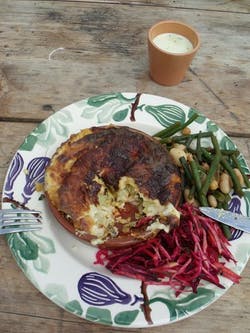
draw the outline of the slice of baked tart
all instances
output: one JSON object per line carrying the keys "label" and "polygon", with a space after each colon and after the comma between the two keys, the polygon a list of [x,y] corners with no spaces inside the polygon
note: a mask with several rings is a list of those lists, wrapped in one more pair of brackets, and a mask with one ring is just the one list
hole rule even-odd
{"label": "slice of baked tart", "polygon": [[179,172],[166,148],[155,139],[140,131],[124,126],[101,126],[82,130],[81,132],[74,134],[58,148],[53,156],[45,174],[45,193],[50,207],[57,220],[70,232],[94,245],[105,247],[118,247],[127,246],[155,236],[161,230],[167,232],[173,227],[178,225],[180,215],[177,208],[181,195],[181,180]]}

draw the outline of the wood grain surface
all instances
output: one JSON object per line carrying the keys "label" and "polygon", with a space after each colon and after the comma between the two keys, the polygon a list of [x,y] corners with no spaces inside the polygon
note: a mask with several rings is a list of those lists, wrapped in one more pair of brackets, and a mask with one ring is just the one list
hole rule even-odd
{"label": "wood grain surface", "polygon": [[[195,108],[214,121],[226,132],[230,135],[250,165],[250,118],[249,114],[250,100],[250,57],[249,53],[250,37],[250,4],[248,0],[236,1],[209,1],[197,0],[175,1],[153,0],[131,1],[88,1],[80,0],[56,1],[0,0],[0,187],[2,188],[5,175],[10,162],[15,152],[24,139],[38,123],[66,105],[87,97],[107,92],[143,92],[168,97]],[[216,302],[196,315],[185,320],[166,326],[143,329],[123,329],[94,324],[66,312],[43,296],[27,279],[18,267],[9,251],[5,238],[0,237],[0,333],[13,332],[38,333],[122,332],[120,331],[159,333],[163,332],[182,333],[201,332],[240,333],[250,332],[249,324],[250,306],[250,264],[243,271],[241,283],[232,287],[227,293]],[[179,20],[190,24],[199,32],[201,39],[201,47],[190,67],[182,83],[174,87],[164,87],[153,82],[149,77],[147,51],[147,31],[153,23],[167,19]]]}
{"label": "wood grain surface", "polygon": [[[249,53],[249,14],[191,8],[177,8],[169,6],[151,6],[111,4],[107,1],[99,3],[94,2],[4,1],[0,7],[1,50],[3,61],[0,68],[1,82],[1,119],[11,119],[22,118],[39,121],[66,105],[83,98],[103,92],[124,91],[137,91],[148,92],[179,100],[186,104],[197,108],[207,116],[212,118],[227,131],[237,132],[237,128],[249,133],[249,118],[246,110],[250,103],[249,88],[250,84]],[[191,24],[199,31],[202,45],[189,70],[184,81],[176,87],[162,87],[149,80],[146,36],[148,28],[157,21],[164,19],[177,19]]]}

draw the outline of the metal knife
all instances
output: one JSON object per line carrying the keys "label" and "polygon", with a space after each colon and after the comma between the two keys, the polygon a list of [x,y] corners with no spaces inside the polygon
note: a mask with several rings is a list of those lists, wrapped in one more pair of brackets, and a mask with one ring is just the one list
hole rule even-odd
{"label": "metal knife", "polygon": [[218,209],[210,207],[199,207],[200,211],[205,215],[217,221],[221,222],[234,228],[237,229],[241,230],[245,232],[250,233],[250,217],[244,216],[240,214],[228,211],[222,209]]}

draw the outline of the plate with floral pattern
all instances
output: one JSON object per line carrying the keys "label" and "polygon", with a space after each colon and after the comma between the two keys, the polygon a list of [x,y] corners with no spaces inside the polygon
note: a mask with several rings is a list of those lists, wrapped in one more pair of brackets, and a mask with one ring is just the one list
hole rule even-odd
{"label": "plate with floral pattern", "polygon": [[[148,300],[151,311],[151,324],[147,320],[142,307],[141,281],[114,275],[101,265],[94,264],[97,249],[81,241],[69,233],[56,222],[48,207],[41,188],[37,189],[37,183],[43,183],[45,169],[57,147],[68,138],[71,134],[92,126],[111,124],[129,126],[143,131],[151,135],[177,122],[184,123],[197,111],[185,105],[167,98],[147,94],[125,93],[114,93],[95,96],[82,100],[65,107],[51,116],[36,127],[25,139],[11,161],[5,180],[3,191],[2,208],[13,208],[17,202],[29,208],[41,210],[43,218],[43,230],[23,233],[14,233],[6,236],[9,247],[16,261],[26,276],[39,291],[59,306],[75,315],[93,322],[122,327],[145,327],[169,324],[191,316],[205,308],[223,295],[233,283],[221,276],[221,282],[225,288],[221,289],[207,282],[202,283],[199,287],[197,293],[188,292],[176,297],[172,289],[165,286],[149,286],[147,290]],[[240,274],[248,261],[250,252],[250,246],[249,235],[242,232],[236,232],[231,243],[230,249],[238,263],[228,265],[235,272]],[[189,126],[192,132],[205,131],[212,131],[216,136],[222,149],[236,149],[235,144],[216,124],[199,113],[198,118]],[[241,198],[233,194],[230,203],[230,210],[250,216],[250,191],[245,189],[245,195]],[[250,172],[244,157],[240,154],[238,159],[246,174]]]}

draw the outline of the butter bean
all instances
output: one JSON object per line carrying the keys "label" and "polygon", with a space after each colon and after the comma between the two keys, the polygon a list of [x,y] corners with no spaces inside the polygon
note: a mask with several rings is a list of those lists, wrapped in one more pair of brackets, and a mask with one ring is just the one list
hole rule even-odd
{"label": "butter bean", "polygon": [[239,169],[238,168],[234,168],[234,171],[238,179],[240,184],[242,187],[245,186],[244,178],[243,177]]}
{"label": "butter bean", "polygon": [[185,135],[190,135],[191,133],[191,132],[190,128],[186,127],[182,130],[182,134]]}
{"label": "butter bean", "polygon": [[218,204],[217,201],[217,199],[212,195],[208,195],[207,199],[210,206],[214,208],[216,208]]}
{"label": "butter bean", "polygon": [[209,189],[213,191],[217,189],[218,189],[219,185],[218,181],[216,179],[212,179],[211,183],[210,184]]}
{"label": "butter bean", "polygon": [[230,177],[227,173],[223,172],[220,176],[219,184],[219,188],[222,193],[227,194],[229,193],[231,189],[230,182]]}
{"label": "butter bean", "polygon": [[174,162],[177,166],[181,167],[181,164],[179,160],[182,157],[184,157],[186,160],[187,158],[185,151],[179,148],[174,148],[176,147],[172,148],[171,149],[169,153],[170,153],[170,154],[173,158]]}

